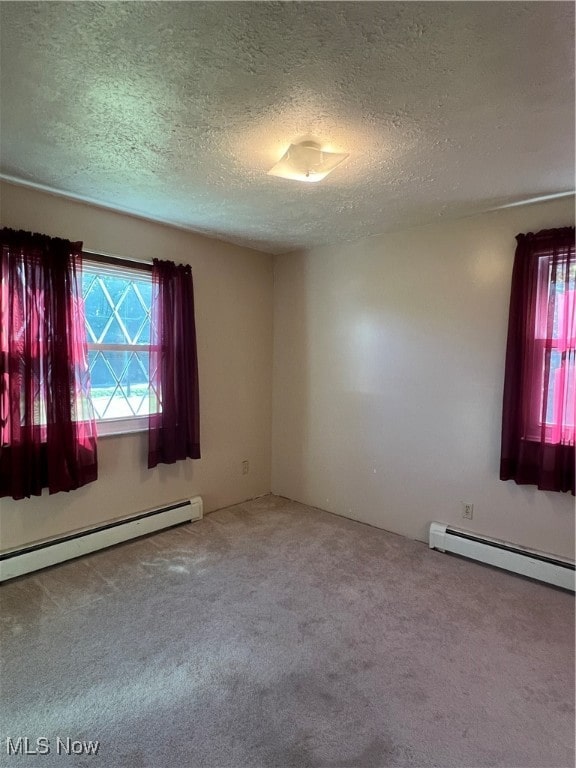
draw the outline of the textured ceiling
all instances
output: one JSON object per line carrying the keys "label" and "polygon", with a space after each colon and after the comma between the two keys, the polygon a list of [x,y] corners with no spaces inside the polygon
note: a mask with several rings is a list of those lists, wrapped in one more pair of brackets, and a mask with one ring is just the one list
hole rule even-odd
{"label": "textured ceiling", "polygon": [[[574,6],[572,2],[38,2],[1,2],[1,172],[12,178],[273,253],[367,236],[449,217],[464,216],[520,200],[574,189]],[[351,155],[330,177],[317,184],[303,184],[266,175],[290,142],[304,137],[317,139]]]}

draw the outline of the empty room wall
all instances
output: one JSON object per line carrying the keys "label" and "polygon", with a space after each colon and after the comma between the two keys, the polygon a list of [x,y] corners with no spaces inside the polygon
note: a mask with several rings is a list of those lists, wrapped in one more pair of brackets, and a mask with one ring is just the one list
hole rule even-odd
{"label": "empty room wall", "polygon": [[[573,198],[514,208],[474,217],[366,239],[357,242],[279,256],[275,262],[273,453],[272,490],[276,493],[420,540],[427,540],[427,524],[434,519],[559,555],[574,556],[574,498],[570,495],[544,492],[499,480],[500,421],[510,285],[516,233],[574,224]],[[461,520],[461,502],[474,503],[474,520]]]}
{"label": "empty room wall", "polygon": [[[155,257],[191,264],[194,278],[201,407],[201,459],[147,470],[147,435],[141,434],[102,438],[99,442],[99,481],[76,491],[16,501],[0,498],[0,548],[6,549],[92,525],[199,494],[203,496],[206,512],[270,491],[271,376],[272,344],[272,256],[183,231],[14,185],[1,184],[1,225],[84,241],[85,248],[106,253],[149,260]],[[246,458],[250,463],[250,473],[243,476],[241,463]]]}

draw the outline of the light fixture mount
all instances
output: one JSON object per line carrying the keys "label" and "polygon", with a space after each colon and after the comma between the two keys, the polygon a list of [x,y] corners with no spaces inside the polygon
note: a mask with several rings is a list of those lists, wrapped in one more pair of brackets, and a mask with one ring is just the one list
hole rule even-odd
{"label": "light fixture mount", "polygon": [[324,178],[349,156],[348,154],[331,152],[323,149],[320,143],[310,140],[306,140],[291,145],[279,161],[267,174],[288,179],[309,182],[318,182]]}

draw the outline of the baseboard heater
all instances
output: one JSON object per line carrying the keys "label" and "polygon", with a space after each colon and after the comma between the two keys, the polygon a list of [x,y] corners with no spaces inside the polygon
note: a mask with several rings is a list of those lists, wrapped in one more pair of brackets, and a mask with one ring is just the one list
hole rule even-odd
{"label": "baseboard heater", "polygon": [[168,506],[143,512],[133,516],[53,539],[43,541],[0,554],[0,582],[105,548],[135,538],[186,522],[201,519],[203,512],[203,504],[201,496],[177,502]]}
{"label": "baseboard heater", "polygon": [[443,523],[431,522],[429,534],[429,547],[444,552],[449,552],[473,559],[569,590],[575,591],[575,562],[511,544],[498,540],[450,527]]}

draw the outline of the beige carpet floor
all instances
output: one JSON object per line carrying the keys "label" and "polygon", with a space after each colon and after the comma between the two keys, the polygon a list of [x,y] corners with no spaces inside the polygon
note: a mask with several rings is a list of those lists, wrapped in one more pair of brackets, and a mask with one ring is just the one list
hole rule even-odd
{"label": "beige carpet floor", "polygon": [[[395,766],[566,768],[574,766],[574,602],[569,593],[428,549],[426,545],[276,497],[267,497],[210,514],[202,520],[6,583],[0,589],[2,616],[2,712],[0,718],[0,767],[73,766],[77,768],[385,768]],[[100,741],[97,755],[66,755],[67,739]],[[39,746],[44,755],[8,755],[8,746],[27,736],[29,749]]]}

